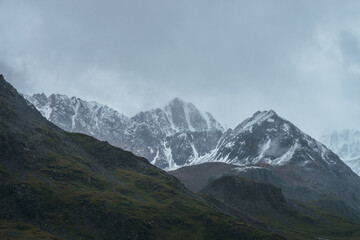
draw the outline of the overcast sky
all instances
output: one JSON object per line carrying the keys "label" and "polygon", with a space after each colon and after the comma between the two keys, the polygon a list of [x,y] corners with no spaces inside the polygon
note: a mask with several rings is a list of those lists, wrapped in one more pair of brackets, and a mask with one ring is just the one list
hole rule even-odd
{"label": "overcast sky", "polygon": [[272,109],[315,137],[325,128],[360,128],[360,1],[331,1],[271,0],[253,1],[212,0],[196,1],[146,0],[142,1],[130,0],[97,0],[0,0],[0,73],[21,92],[29,94],[40,92],[47,94],[60,93],[106,104],[129,116],[139,111],[164,105],[172,98],[179,97],[211,113],[220,121],[232,128],[258,110]]}

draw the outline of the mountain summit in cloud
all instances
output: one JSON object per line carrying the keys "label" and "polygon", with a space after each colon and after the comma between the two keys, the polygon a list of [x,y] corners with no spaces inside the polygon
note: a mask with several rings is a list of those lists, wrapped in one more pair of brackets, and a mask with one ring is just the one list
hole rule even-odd
{"label": "mountain summit in cloud", "polygon": [[354,172],[360,175],[360,131],[354,130],[343,130],[341,131],[335,131],[324,133],[321,138],[321,139],[327,147],[333,151],[350,167],[351,167]]}

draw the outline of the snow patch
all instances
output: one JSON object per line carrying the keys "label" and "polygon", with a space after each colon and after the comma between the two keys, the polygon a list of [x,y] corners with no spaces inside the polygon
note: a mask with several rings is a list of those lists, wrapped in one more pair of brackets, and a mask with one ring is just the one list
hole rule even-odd
{"label": "snow patch", "polygon": [[259,158],[263,158],[265,155],[265,154],[269,148],[271,143],[271,139],[269,138],[267,142],[261,147],[260,152]]}
{"label": "snow patch", "polygon": [[[156,155],[152,161],[151,160],[151,164],[153,164],[153,166],[156,162],[159,156],[159,150],[158,148]],[[152,149],[151,148],[151,150],[152,150]]]}
{"label": "snow patch", "polygon": [[272,163],[274,165],[276,165],[281,166],[286,164],[290,161],[293,156],[295,152],[300,146],[298,142],[296,141],[294,145],[291,146],[291,147],[285,154],[278,158],[273,160]]}
{"label": "snow patch", "polygon": [[199,155],[193,143],[191,142],[190,141],[190,145],[192,149],[193,153],[193,161],[196,161],[199,157]]}
{"label": "snow patch", "polygon": [[183,108],[184,109],[185,117],[189,130],[193,132],[194,131],[196,131],[193,127],[190,120],[190,110],[189,105],[190,104],[186,103]]}
{"label": "snow patch", "polygon": [[240,166],[233,169],[234,170],[238,172],[246,172],[250,170],[259,169],[265,169],[265,168],[257,166]]}
{"label": "snow patch", "polygon": [[240,133],[246,131],[252,132],[252,129],[255,124],[259,125],[260,124],[275,115],[275,112],[271,111],[262,111],[264,112],[259,112],[253,116],[253,117],[246,120],[246,122],[244,122],[244,125],[240,125],[240,130],[239,128],[238,133]]}
{"label": "snow patch", "polygon": [[290,125],[288,123],[284,123],[283,126],[283,131],[288,133],[289,131],[290,133]]}
{"label": "snow patch", "polygon": [[72,132],[75,128],[75,124],[76,116],[77,116],[80,105],[80,101],[78,100],[76,100],[76,104],[74,110],[74,114],[71,118],[72,122],[71,130]]}
{"label": "snow patch", "polygon": [[165,114],[167,117],[171,127],[171,129],[175,130],[177,132],[178,130],[175,126],[174,121],[173,123],[172,115],[168,106],[167,106],[162,110],[166,113]]}
{"label": "snow patch", "polygon": [[49,105],[45,105],[44,107],[39,109],[40,113],[48,120],[50,120],[50,117],[53,110],[52,109]]}
{"label": "snow patch", "polygon": [[180,167],[175,163],[173,159],[172,154],[171,148],[166,145],[166,142],[163,142],[164,152],[168,166],[165,170],[167,171],[174,170],[178,168]]}
{"label": "snow patch", "polygon": [[233,142],[229,142],[224,146],[227,148],[231,148],[236,144]]}

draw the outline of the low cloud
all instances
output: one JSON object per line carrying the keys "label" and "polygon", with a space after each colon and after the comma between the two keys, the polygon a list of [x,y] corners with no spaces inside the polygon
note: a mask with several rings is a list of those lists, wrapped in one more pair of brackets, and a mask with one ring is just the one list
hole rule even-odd
{"label": "low cloud", "polygon": [[91,0],[67,1],[20,1],[2,0],[0,4],[0,72],[21,91],[27,93],[43,92],[47,94],[60,93],[105,103],[130,116],[138,111],[163,105],[170,99],[176,96],[191,102],[210,112],[221,121],[232,127],[258,110],[273,109],[311,135],[318,136],[324,128],[359,128],[360,105],[360,50],[359,41],[360,7],[358,1],[289,1],[281,0],[259,1],[143,1],[95,1]]}

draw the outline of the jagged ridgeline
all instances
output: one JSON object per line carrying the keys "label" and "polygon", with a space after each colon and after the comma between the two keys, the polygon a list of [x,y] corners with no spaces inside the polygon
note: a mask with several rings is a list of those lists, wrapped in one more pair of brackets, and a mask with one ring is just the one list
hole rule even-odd
{"label": "jagged ridgeline", "polygon": [[[336,155],[322,144],[304,133],[289,121],[281,117],[273,111],[266,111],[258,112],[241,123],[234,129],[225,130],[210,113],[203,113],[190,103],[186,103],[176,98],[163,108],[138,113],[134,117],[129,118],[103,105],[92,102],[87,102],[77,98],[71,98],[61,95],[52,95],[47,97],[43,94],[37,94],[26,98],[48,119],[57,125],[67,130],[83,132],[104,140],[129,150],[140,156],[145,156],[152,164],[167,170],[175,169],[182,166],[192,165],[209,162],[221,162],[238,165],[261,165],[263,173],[270,172],[280,180],[270,183],[281,187],[286,197],[306,201],[320,201],[340,214],[360,218],[360,179]],[[336,201],[344,202],[340,206],[346,206],[347,211],[328,199],[329,195],[334,196]],[[199,173],[196,177],[195,183],[201,183]]]}
{"label": "jagged ridgeline", "polygon": [[[360,177],[353,172],[337,155],[328,149],[322,144],[303,132],[291,123],[277,114],[273,111],[258,112],[238,125],[235,129],[226,131],[219,140],[218,144],[211,154],[211,161],[218,161],[243,166],[256,165],[256,167],[242,168],[238,168],[238,172],[253,172],[261,170],[264,174],[270,172],[279,180],[269,182],[280,187],[288,198],[304,201],[321,201],[325,198],[327,202],[329,195],[342,202],[347,206],[347,213],[358,216],[355,218],[360,219]],[[338,209],[337,213],[345,215],[345,211]],[[271,177],[263,180],[270,181]],[[195,174],[193,178],[197,178]]]}
{"label": "jagged ridgeline", "polygon": [[79,132],[93,136],[101,140],[105,140],[114,145],[130,151],[137,155],[145,157],[153,164],[163,169],[173,169],[180,166],[187,165],[196,164],[214,148],[218,140],[224,131],[224,127],[209,113],[200,111],[197,107],[190,103],[187,103],[177,98],[170,101],[166,106],[148,111],[141,112],[130,118],[107,106],[94,102],[88,102],[74,97],[70,98],[64,95],[53,94],[48,97],[43,94],[35,94],[32,96],[25,96],[27,100],[33,104],[42,114],[44,117],[66,131]]}
{"label": "jagged ridgeline", "polygon": [[31,105],[0,75],[0,239],[153,239],[284,239],[278,236],[266,233],[245,223],[237,218],[227,216],[214,210],[206,204],[205,200],[187,191],[179,181],[151,164],[145,159],[89,136],[64,131],[48,121]]}
{"label": "jagged ridgeline", "polygon": [[[85,133],[98,139],[107,141],[113,145],[130,151],[146,158],[153,164],[165,170],[173,170],[179,167],[214,161],[243,164],[248,155],[248,151],[246,150],[235,159],[235,153],[231,149],[249,149],[256,150],[256,144],[250,148],[244,145],[234,145],[234,139],[229,139],[229,134],[238,136],[242,132],[252,134],[252,126],[267,124],[269,133],[279,131],[284,133],[291,132],[296,128],[291,123],[279,121],[267,122],[278,119],[277,114],[272,111],[259,112],[233,130],[226,130],[210,113],[201,111],[194,105],[176,98],[170,101],[165,107],[141,112],[130,118],[105,105],[94,102],[85,101],[75,97],[70,98],[64,95],[53,94],[48,97],[44,94],[35,94],[31,96],[23,96],[41,112],[44,117],[66,131]],[[321,140],[343,160],[351,167],[354,172],[359,173],[360,157],[360,132],[347,130],[340,132],[332,132],[323,135]],[[261,161],[270,156],[270,151],[281,153],[286,148],[277,150],[275,143],[280,139],[274,139],[270,142],[268,155],[263,158],[259,155],[252,153],[249,159],[256,157],[255,161]],[[288,151],[288,154],[277,160],[291,158],[292,151]],[[292,150],[297,151],[298,144]],[[266,142],[260,142],[265,147]],[[283,135],[289,139],[289,135]]]}

